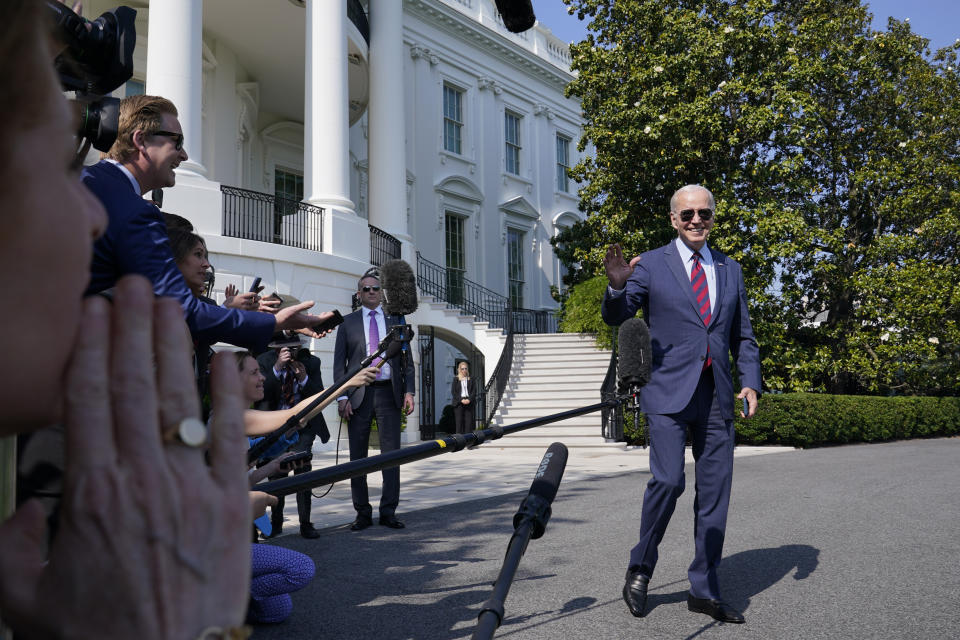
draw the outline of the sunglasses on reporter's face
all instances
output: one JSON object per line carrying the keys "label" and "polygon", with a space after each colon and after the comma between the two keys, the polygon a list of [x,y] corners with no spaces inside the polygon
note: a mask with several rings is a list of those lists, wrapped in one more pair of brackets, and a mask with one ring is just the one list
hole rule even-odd
{"label": "sunglasses on reporter's face", "polygon": [[174,140],[175,150],[179,151],[182,150],[184,142],[184,135],[181,133],[177,133],[166,131],[156,131],[150,134],[150,135],[167,137]]}
{"label": "sunglasses on reporter's face", "polygon": [[709,221],[714,215],[714,211],[709,208],[705,208],[701,209],[684,209],[676,213],[681,221],[686,222],[693,220],[695,213],[703,221]]}
{"label": "sunglasses on reporter's face", "polygon": [[379,292],[382,288],[379,286],[363,286],[361,290],[365,293],[371,292],[371,291],[375,292]]}

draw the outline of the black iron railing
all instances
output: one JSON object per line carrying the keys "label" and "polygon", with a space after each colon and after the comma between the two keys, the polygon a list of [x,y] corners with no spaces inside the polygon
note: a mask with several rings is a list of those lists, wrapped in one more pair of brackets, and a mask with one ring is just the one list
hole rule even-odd
{"label": "black iron railing", "polygon": [[359,0],[347,0],[347,18],[355,25],[369,47],[369,24],[367,16]]}
{"label": "black iron railing", "polygon": [[462,272],[454,271],[459,276],[451,278],[449,270],[424,258],[417,251],[417,282],[421,292],[462,310],[467,314],[472,315],[480,320],[489,322],[491,327],[504,328],[507,309],[509,305],[507,298],[462,276]]}
{"label": "black iron railing", "polygon": [[[608,441],[624,441],[624,419],[622,406],[618,405],[601,411],[602,423],[602,436]],[[618,335],[616,327],[611,327],[612,339],[612,351],[609,365],[601,389],[601,401],[614,400],[617,395],[618,344],[617,343]]]}
{"label": "black iron railing", "polygon": [[[484,387],[484,396],[486,408],[486,426],[490,425],[499,406],[509,380],[513,360],[515,332],[508,328],[504,346],[496,366],[489,380]],[[507,309],[506,326],[512,327],[509,309]]]}
{"label": "black iron railing", "polygon": [[386,262],[392,259],[401,259],[401,244],[399,240],[375,226],[369,224],[370,238],[370,263],[374,266],[381,266]]}
{"label": "black iron railing", "polygon": [[509,299],[466,278],[462,270],[448,269],[424,258],[417,251],[417,281],[421,292],[462,310],[466,314],[473,315],[479,320],[488,322],[491,327],[504,329],[509,327],[514,333],[558,333],[558,321],[555,311],[549,310],[511,309]]}
{"label": "black iron railing", "polygon": [[313,205],[264,193],[221,185],[223,204],[223,235],[284,245],[317,251],[321,251],[323,246],[323,209]]}

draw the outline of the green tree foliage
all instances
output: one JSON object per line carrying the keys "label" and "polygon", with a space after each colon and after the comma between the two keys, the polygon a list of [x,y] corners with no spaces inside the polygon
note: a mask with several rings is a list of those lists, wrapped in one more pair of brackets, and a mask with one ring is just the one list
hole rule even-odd
{"label": "green tree foliage", "polygon": [[631,255],[660,245],[676,235],[667,219],[669,195],[685,183],[702,183],[717,195],[718,216],[710,243],[744,265],[755,330],[761,345],[766,386],[775,389],[855,393],[956,394],[960,389],[960,279],[957,255],[960,208],[960,43],[933,53],[907,22],[890,21],[887,32],[871,31],[868,11],[856,0],[565,0],[572,12],[591,19],[588,39],[570,47],[577,76],[567,92],[581,99],[585,122],[581,149],[591,145],[595,153],[573,169],[587,219],[555,239],[558,254],[571,268],[571,283],[602,273],[602,255],[609,242],[620,242]]}

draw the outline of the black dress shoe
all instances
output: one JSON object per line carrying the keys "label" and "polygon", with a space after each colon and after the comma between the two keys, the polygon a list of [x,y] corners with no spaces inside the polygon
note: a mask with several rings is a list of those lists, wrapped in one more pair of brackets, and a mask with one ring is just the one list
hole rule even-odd
{"label": "black dress shoe", "polygon": [[312,523],[300,524],[300,532],[302,537],[308,539],[313,539],[318,538],[320,534],[314,527]]}
{"label": "black dress shoe", "polygon": [[390,516],[388,517],[380,517],[379,522],[380,525],[395,529],[402,529],[406,526],[394,516]]}
{"label": "black dress shoe", "polygon": [[367,516],[358,516],[352,524],[351,523],[350,530],[353,531],[360,531],[367,528],[372,525],[372,519]]}
{"label": "black dress shoe", "polygon": [[629,568],[626,573],[625,583],[622,592],[623,598],[627,605],[632,615],[636,617],[644,617],[649,577],[642,574],[636,568]]}
{"label": "black dress shoe", "polygon": [[744,623],[745,620],[742,614],[721,600],[697,598],[688,594],[688,609],[693,612],[703,613],[710,616],[719,621],[733,623]]}

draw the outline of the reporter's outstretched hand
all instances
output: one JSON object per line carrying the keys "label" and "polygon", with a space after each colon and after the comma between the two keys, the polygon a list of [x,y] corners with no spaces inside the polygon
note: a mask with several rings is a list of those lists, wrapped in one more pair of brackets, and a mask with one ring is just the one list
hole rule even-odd
{"label": "reporter's outstretched hand", "polygon": [[65,632],[101,640],[136,638],[195,638],[208,626],[234,627],[242,624],[250,590],[250,508],[245,470],[242,406],[237,369],[231,354],[219,354],[213,361],[211,388],[216,410],[210,431],[210,463],[206,464],[203,448],[191,448],[169,437],[184,417],[199,417],[199,404],[190,363],[190,340],[179,303],[172,299],[155,299],[149,280],[130,275],[117,282],[113,306],[99,296],[87,299],[66,380],[65,407],[66,461],[59,531],[45,559],[45,523],[40,505],[29,501],[0,528],[0,606],[6,622],[30,637],[53,637]]}
{"label": "reporter's outstretched hand", "polygon": [[326,312],[316,315],[304,313],[314,305],[314,301],[307,301],[281,310],[276,313],[276,330],[295,330],[312,338],[321,338],[329,334],[332,330],[319,333],[311,328],[334,316],[333,312]]}

